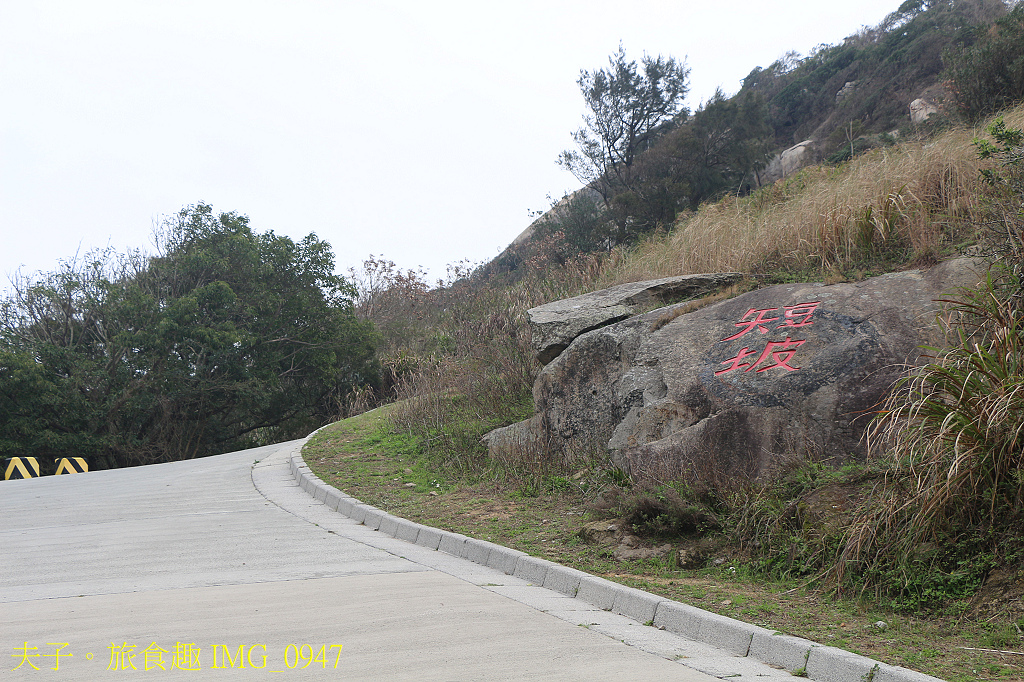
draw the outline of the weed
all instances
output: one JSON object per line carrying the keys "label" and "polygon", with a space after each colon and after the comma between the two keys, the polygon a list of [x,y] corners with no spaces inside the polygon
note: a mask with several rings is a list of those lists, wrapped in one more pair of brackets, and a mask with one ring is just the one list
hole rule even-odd
{"label": "weed", "polygon": [[999,649],[1003,649],[1019,645],[1022,638],[1018,628],[1011,624],[991,624],[981,640],[982,646]]}
{"label": "weed", "polygon": [[849,529],[834,575],[841,584],[855,565],[869,584],[885,585],[912,608],[970,595],[996,561],[996,553],[1014,549],[1020,542],[1005,542],[1024,511],[1024,482],[1021,444],[1024,440],[1024,313],[999,294],[998,282],[991,275],[984,290],[964,293],[963,301],[950,301],[944,324],[956,341],[951,350],[934,354],[931,363],[907,377],[888,401],[870,432],[872,448],[886,450],[890,469],[884,482]]}

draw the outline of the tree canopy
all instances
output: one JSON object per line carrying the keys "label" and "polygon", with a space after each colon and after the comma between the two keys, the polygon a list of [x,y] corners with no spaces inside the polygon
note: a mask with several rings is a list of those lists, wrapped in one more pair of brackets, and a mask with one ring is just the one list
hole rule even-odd
{"label": "tree canopy", "polygon": [[589,112],[583,116],[585,125],[572,135],[579,149],[564,151],[557,160],[559,164],[571,172],[582,182],[593,185],[608,202],[613,188],[609,183],[616,178],[619,185],[628,185],[627,175],[639,153],[649,148],[654,138],[679,114],[685,114],[682,104],[688,90],[689,67],[673,58],[643,56],[639,65],[635,60],[627,61],[624,49],[620,43],[619,50],[609,58],[609,67],[591,72],[584,70],[577,81]]}
{"label": "tree canopy", "polygon": [[329,245],[311,234],[299,242],[269,232],[260,234],[250,229],[247,217],[233,213],[215,214],[209,205],[187,206],[158,231],[158,254],[98,252],[83,262],[64,262],[56,272],[19,280],[0,308],[0,453],[32,455],[48,460],[60,456],[88,456],[100,466],[125,466],[201,456],[300,436],[336,415],[341,402],[353,387],[377,382],[373,325],[358,320],[352,312],[352,285],[334,273],[334,257]]}

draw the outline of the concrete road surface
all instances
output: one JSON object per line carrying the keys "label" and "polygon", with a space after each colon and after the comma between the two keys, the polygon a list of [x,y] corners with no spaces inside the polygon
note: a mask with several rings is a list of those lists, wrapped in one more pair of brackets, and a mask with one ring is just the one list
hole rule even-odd
{"label": "concrete road surface", "polygon": [[289,470],[289,460],[302,440],[214,457],[135,468],[0,483],[0,680],[492,680],[770,680],[792,679],[786,672],[639,623],[492,569],[374,532],[325,507],[299,488]]}

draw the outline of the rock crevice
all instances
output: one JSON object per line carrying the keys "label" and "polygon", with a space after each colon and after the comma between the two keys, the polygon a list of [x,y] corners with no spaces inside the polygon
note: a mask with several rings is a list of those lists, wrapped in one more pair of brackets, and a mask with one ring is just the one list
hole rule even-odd
{"label": "rock crevice", "polygon": [[695,297],[712,292],[736,282],[743,277],[741,273],[717,273],[680,276],[625,284],[536,307],[529,310],[533,344],[539,361],[546,366],[580,335],[625,319],[654,304],[664,305],[677,300]]}

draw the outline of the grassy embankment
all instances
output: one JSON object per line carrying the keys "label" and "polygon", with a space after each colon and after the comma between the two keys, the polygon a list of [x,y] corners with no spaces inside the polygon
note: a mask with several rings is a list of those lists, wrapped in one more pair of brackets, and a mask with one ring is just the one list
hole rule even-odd
{"label": "grassy embankment", "polygon": [[[671,231],[599,259],[592,256],[556,266],[539,258],[534,271],[513,284],[462,288],[456,301],[451,294],[429,330],[434,349],[403,360],[411,369],[403,378],[400,404],[326,428],[305,450],[306,460],[319,476],[353,496],[407,518],[500,543],[731,616],[953,680],[1024,680],[1024,656],[989,653],[977,649],[1020,649],[1021,615],[1008,611],[978,612],[965,589],[955,590],[949,580],[920,610],[910,600],[872,591],[839,599],[812,581],[837,540],[819,528],[787,526],[786,516],[816,491],[847,491],[855,497],[885,476],[885,459],[836,472],[810,460],[774,481],[741,481],[726,489],[695,491],[693,485],[629,480],[594,453],[553,460],[522,452],[513,460],[490,460],[478,440],[485,431],[530,415],[530,389],[537,367],[531,357],[525,309],[546,301],[621,282],[696,272],[741,271],[752,274],[745,288],[792,280],[842,281],[936,261],[976,242],[987,210],[976,150],[971,141],[980,130],[951,130],[931,140],[876,150],[839,168],[811,167],[749,197],[726,199],[680,219]],[[613,546],[584,540],[583,524],[598,519],[626,519],[642,537],[642,544],[665,550],[652,559],[616,559]],[[681,569],[678,549],[707,557],[701,568]],[[706,527],[703,534],[685,536],[677,528],[697,518]],[[1022,127],[1024,109],[1006,114],[1008,125]]]}

